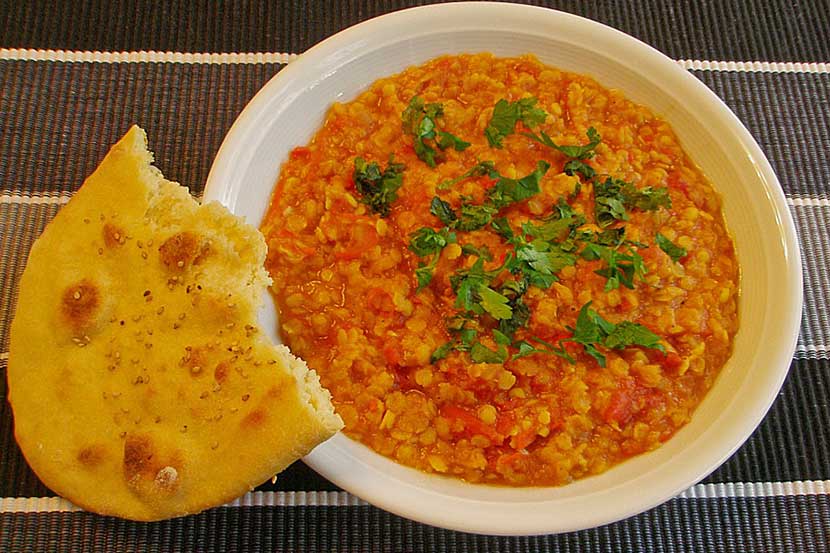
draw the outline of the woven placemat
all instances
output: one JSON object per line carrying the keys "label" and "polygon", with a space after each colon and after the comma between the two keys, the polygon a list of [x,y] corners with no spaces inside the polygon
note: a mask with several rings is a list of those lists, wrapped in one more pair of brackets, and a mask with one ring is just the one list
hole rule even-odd
{"label": "woven placemat", "polygon": [[[231,550],[322,551],[830,551],[830,322],[828,318],[830,243],[830,72],[819,67],[806,70],[777,64],[732,70],[722,62],[692,73],[716,92],[747,126],[774,166],[794,214],[804,254],[805,306],[800,339],[790,374],[764,422],[740,450],[700,485],[648,513],[598,529],[556,536],[517,538],[475,536],[437,529],[408,521],[358,501],[298,462],[246,501],[260,506],[236,505],[165,523],[140,524],[71,511],[31,473],[14,442],[9,404],[0,402],[0,551]],[[161,171],[200,193],[214,155],[237,114],[258,89],[284,66],[279,63],[111,63],[28,61],[32,55],[0,52],[0,393],[4,397],[8,331],[19,279],[30,244],[110,147],[134,121],[146,128]],[[0,2],[0,48],[296,53],[345,26],[406,4],[402,2],[303,2],[264,3],[193,3],[187,8],[159,5],[151,17],[141,4],[88,3],[71,12],[60,4]],[[547,3],[605,22],[646,40],[675,58],[685,60],[826,62],[830,57],[830,23],[827,3],[757,2]]]}
{"label": "woven placemat", "polygon": [[[148,50],[194,52],[302,52],[333,33],[364,20],[395,10],[439,2],[389,0],[307,1],[303,0],[218,2],[211,0],[163,3],[144,0],[125,2],[86,1],[76,9],[68,9],[63,2],[44,0],[21,2],[6,0],[0,7],[0,27],[5,47],[116,51],[129,50]],[[709,0],[693,2],[686,0],[640,0],[636,2],[613,0],[537,1],[515,2],[547,7],[583,16],[611,26],[638,38],[676,59],[737,60],[823,62],[830,60],[830,43],[826,40],[830,23],[830,11],[826,1],[796,2],[785,0]]]}

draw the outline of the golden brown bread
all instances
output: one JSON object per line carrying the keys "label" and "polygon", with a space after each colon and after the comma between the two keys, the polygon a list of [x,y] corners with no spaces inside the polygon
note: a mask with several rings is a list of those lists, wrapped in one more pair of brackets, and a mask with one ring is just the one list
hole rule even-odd
{"label": "golden brown bread", "polygon": [[14,412],[16,438],[27,460],[46,485],[87,510],[138,520],[155,520],[188,514],[227,502],[266,480],[343,427],[316,375],[284,347],[271,345],[256,325],[256,310],[269,279],[263,267],[266,246],[260,234],[216,203],[198,205],[185,188],[165,180],[153,165],[143,130],[132,127],[33,245],[21,282],[16,314],[12,327],[8,371],[9,399]]}

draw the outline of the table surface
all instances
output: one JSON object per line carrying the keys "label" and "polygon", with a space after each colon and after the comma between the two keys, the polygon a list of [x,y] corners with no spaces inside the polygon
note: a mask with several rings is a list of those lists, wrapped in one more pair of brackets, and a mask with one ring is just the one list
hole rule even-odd
{"label": "table surface", "polygon": [[[561,535],[509,538],[470,535],[421,525],[374,508],[338,489],[299,462],[237,503],[178,520],[144,525],[82,512],[57,497],[30,472],[13,439],[11,409],[0,401],[0,550],[299,551],[829,551],[830,547],[830,321],[827,308],[830,285],[830,165],[830,6],[826,0],[749,0],[744,2],[657,0],[630,2],[595,1],[533,2],[601,21],[647,42],[674,59],[718,94],[747,126],[775,167],[795,219],[804,254],[805,302],[801,334],[788,377],[768,416],[744,446],[708,478],[665,504],[633,518],[596,529]],[[251,96],[297,54],[339,30],[382,13],[421,3],[396,0],[288,1],[263,3],[202,1],[146,5],[135,2],[1,2],[0,7],[0,392],[5,397],[8,330],[28,249],[41,230],[133,121],[146,128],[161,171],[199,193],[223,136]],[[193,58],[181,53],[211,54]]]}

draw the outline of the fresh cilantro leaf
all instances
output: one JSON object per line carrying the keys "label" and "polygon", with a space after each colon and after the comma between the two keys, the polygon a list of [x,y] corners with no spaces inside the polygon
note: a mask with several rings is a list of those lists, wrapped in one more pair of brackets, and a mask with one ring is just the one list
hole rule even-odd
{"label": "fresh cilantro leaf", "polygon": [[415,152],[418,158],[425,162],[430,167],[436,167],[437,163],[436,159],[437,151],[424,143],[422,139],[416,139],[414,147]]}
{"label": "fresh cilantro leaf", "polygon": [[559,280],[555,275],[543,273],[538,271],[526,270],[525,273],[531,284],[541,289],[547,289],[551,287],[553,283]]}
{"label": "fresh cilantro leaf", "polygon": [[659,232],[656,235],[655,240],[660,249],[670,256],[673,261],[676,262],[687,255],[687,250],[673,243],[667,238]]}
{"label": "fresh cilantro leaf", "polygon": [[671,208],[671,200],[667,188],[660,188],[646,187],[642,189],[638,189],[631,183],[608,176],[605,181],[594,180],[595,216],[599,225],[605,227],[610,225],[617,221],[628,220],[627,209],[638,209],[644,211],[653,211],[662,207]]}
{"label": "fresh cilantro leaf", "polygon": [[434,167],[445,158],[441,151],[451,147],[458,151],[462,151],[471,145],[450,133],[437,128],[437,119],[443,115],[443,105],[438,103],[425,104],[422,98],[416,96],[411,99],[409,104],[402,114],[402,126],[404,132],[413,136],[416,155],[430,167]]}
{"label": "fresh cilantro leaf", "polygon": [[438,185],[436,189],[443,190],[448,189],[469,178],[475,178],[496,173],[494,162],[490,161],[484,161],[478,163],[465,173],[454,179],[445,180]]}
{"label": "fresh cilantro leaf", "polygon": [[456,346],[456,349],[460,351],[467,351],[471,348],[478,333],[477,329],[469,328],[463,328],[458,331],[459,342]]}
{"label": "fresh cilantro leaf", "polygon": [[503,345],[507,346],[511,344],[511,340],[508,336],[496,329],[493,329],[492,334],[493,334],[493,338],[496,344]]}
{"label": "fresh cilantro leaf", "polygon": [[655,334],[643,326],[629,321],[623,321],[615,326],[614,328],[603,341],[603,345],[610,349],[623,349],[628,346],[640,346],[658,350],[665,353],[665,348],[660,342],[660,338]]}
{"label": "fresh cilantro leaf", "polygon": [[600,227],[606,227],[618,221],[628,220],[628,215],[624,203],[625,199],[622,192],[625,182],[609,176],[604,182],[600,180],[594,181],[594,193],[595,215],[597,223]]}
{"label": "fresh cilantro leaf", "polygon": [[492,364],[503,363],[506,361],[508,356],[506,347],[504,345],[500,345],[496,351],[491,350],[477,341],[472,347],[470,351],[471,360],[475,363],[494,363]]}
{"label": "fresh cilantro leaf", "polygon": [[418,285],[416,292],[418,292],[424,288],[429,285],[433,277],[433,273],[435,265],[433,262],[429,264],[422,264],[415,270],[415,274]]}
{"label": "fresh cilantro leaf", "polygon": [[553,245],[551,245],[540,240],[535,240],[517,248],[516,253],[517,259],[525,262],[534,270],[547,274],[553,274],[568,266],[573,265],[576,261],[576,256],[572,254],[561,251]]}
{"label": "fresh cilantro leaf", "polygon": [[449,232],[447,228],[436,231],[427,227],[423,227],[412,233],[409,248],[413,252],[420,257],[423,257],[430,254],[434,254],[440,251],[449,244],[456,242],[456,237],[454,233]]}
{"label": "fresh cilantro leaf", "polygon": [[574,189],[568,196],[569,200],[573,200],[577,198],[581,192],[582,188],[581,182],[579,181],[578,180],[575,184]]}
{"label": "fresh cilantro leaf", "polygon": [[539,161],[535,170],[531,173],[519,179],[512,179],[499,175],[499,179],[494,186],[488,190],[488,197],[491,202],[498,210],[510,204],[524,200],[531,197],[540,191],[539,183],[542,177],[546,174],[551,165],[545,161]]}
{"label": "fresh cilantro leaf", "polygon": [[404,164],[394,162],[394,156],[390,156],[386,169],[381,172],[380,167],[377,163],[368,163],[361,157],[355,157],[354,162],[354,170],[353,177],[356,189],[360,193],[362,202],[370,207],[372,211],[383,217],[390,215],[391,203],[397,199],[397,190],[403,185],[402,175],[405,168]]}
{"label": "fresh cilantro leaf", "polygon": [[461,231],[471,231],[479,229],[488,224],[491,220],[493,215],[497,212],[496,208],[489,205],[463,204],[461,207],[461,216],[456,225],[456,228]]}
{"label": "fresh cilantro leaf", "polygon": [[403,132],[416,136],[420,134],[421,120],[423,119],[425,111],[424,108],[425,107],[423,99],[415,95],[410,101],[409,105],[405,109],[402,114],[402,120]]}
{"label": "fresh cilantro leaf", "polygon": [[453,347],[453,342],[447,342],[440,346],[431,354],[430,361],[433,364],[439,360],[446,358],[448,354],[452,351]]}
{"label": "fresh cilantro leaf", "polygon": [[442,222],[452,228],[464,231],[471,231],[479,229],[488,224],[491,220],[493,215],[497,212],[496,208],[488,204],[462,204],[460,211],[460,217],[453,209],[449,203],[436,196],[431,200],[430,212],[437,217]]}
{"label": "fresh cilantro leaf", "polygon": [[543,109],[536,107],[538,100],[532,96],[527,98],[523,98],[513,103],[518,104],[519,118],[527,128],[532,128],[544,123],[548,115]]}
{"label": "fresh cilantro leaf", "polygon": [[557,202],[553,207],[554,211],[553,216],[554,219],[565,219],[569,218],[580,217],[584,220],[584,216],[576,212],[570,204],[569,205],[564,197],[560,197]]}
{"label": "fresh cilantro leaf", "polygon": [[491,226],[495,232],[510,242],[514,238],[514,234],[512,229],[509,223],[505,217],[500,217],[492,220],[491,222]]}
{"label": "fresh cilantro leaf", "polygon": [[584,219],[581,220],[576,217],[569,217],[562,219],[556,219],[546,222],[541,225],[535,225],[528,223],[523,223],[522,228],[525,233],[539,239],[549,241],[560,241],[567,237],[573,228],[584,223]]}
{"label": "fresh cilantro leaf", "polygon": [[604,266],[594,272],[607,279],[605,291],[619,288],[620,284],[633,289],[635,277],[642,278],[647,271],[642,257],[629,246],[628,253],[621,252],[614,248],[594,243],[586,243],[584,248],[580,254],[582,258],[589,261],[600,260],[604,261]]}
{"label": "fresh cilantro leaf", "polygon": [[592,240],[596,244],[613,248],[616,248],[623,243],[625,234],[625,226],[611,229],[607,229],[601,232],[595,234]]}
{"label": "fresh cilantro leaf", "polygon": [[430,362],[434,363],[439,360],[444,358],[452,351],[470,351],[476,341],[478,331],[473,328],[466,328],[464,325],[468,322],[460,317],[456,317],[462,326],[456,328],[448,324],[448,329],[456,335],[455,339],[445,343],[435,350],[431,355]]}
{"label": "fresh cilantro leaf", "polygon": [[495,104],[492,117],[485,130],[485,136],[492,147],[503,148],[502,140],[507,136],[513,133],[517,122],[521,121],[529,128],[534,128],[545,121],[547,114],[544,110],[536,107],[538,99],[530,97],[511,102],[501,99]]}
{"label": "fresh cilantro leaf", "polygon": [[524,340],[518,341],[513,344],[519,351],[512,356],[513,360],[528,356],[537,353],[541,354],[556,355],[565,359],[572,364],[576,362],[570,354],[562,347],[557,347],[545,341],[538,338],[531,338],[536,342],[542,345],[542,349],[534,346],[529,342]]}
{"label": "fresh cilantro leaf", "polygon": [[585,352],[596,359],[600,367],[605,367],[606,361],[605,355],[599,350],[597,345],[608,349],[623,349],[630,346],[640,346],[658,350],[665,353],[665,348],[660,342],[660,338],[645,327],[636,323],[626,321],[616,324],[607,321],[595,311],[590,308],[591,302],[587,302],[580,310],[575,327],[571,329],[573,335],[570,340],[583,346]]}
{"label": "fresh cilantro leaf", "polygon": [[437,142],[439,147],[443,150],[447,149],[451,147],[458,151],[463,151],[469,147],[471,143],[462,140],[456,136],[446,131],[438,131],[438,138]]}
{"label": "fresh cilantro leaf", "polygon": [[456,298],[455,306],[462,309],[475,312],[478,300],[478,291],[486,282],[483,276],[476,275],[467,275],[457,280],[457,285],[454,286],[457,297]]}
{"label": "fresh cilantro leaf", "polygon": [[528,137],[542,144],[559,151],[569,158],[576,160],[583,160],[592,158],[595,154],[595,149],[601,141],[601,137],[594,127],[590,127],[587,131],[588,144],[582,145],[557,145],[544,131],[540,131],[539,135],[529,132],[524,134]]}
{"label": "fresh cilantro leaf", "polygon": [[591,301],[583,305],[578,314],[575,327],[574,326],[572,340],[577,343],[582,344],[599,343],[605,336],[598,322],[599,316],[594,310],[590,309]]}
{"label": "fresh cilantro leaf", "polygon": [[449,203],[436,196],[431,200],[430,209],[430,213],[437,217],[443,224],[450,226],[454,226],[458,217]]}
{"label": "fresh cilantro leaf", "polygon": [[489,248],[485,245],[478,247],[471,244],[463,244],[462,247],[462,253],[468,255],[475,255],[487,261],[492,261],[493,255]]}
{"label": "fresh cilantro leaf", "polygon": [[636,208],[645,211],[654,211],[662,207],[670,210],[672,203],[669,195],[668,188],[664,187],[659,188],[649,187],[638,189],[631,183],[625,183],[623,190],[625,205],[630,208]]}
{"label": "fresh cilantro leaf", "polygon": [[527,281],[524,279],[520,279],[516,280],[507,280],[502,283],[499,291],[512,300],[520,298],[527,291],[528,285]]}
{"label": "fresh cilantro leaf", "polygon": [[574,174],[578,174],[589,180],[593,179],[596,174],[596,171],[584,161],[579,159],[572,159],[567,161],[563,167],[563,172],[569,176],[574,176]]}
{"label": "fresh cilantro leaf", "polygon": [[514,343],[513,346],[519,350],[512,355],[511,359],[514,360],[531,355],[535,353],[539,353],[542,351],[537,349],[527,341],[523,340]]}
{"label": "fresh cilantro leaf", "polygon": [[462,313],[458,313],[452,316],[451,316],[446,319],[446,328],[450,331],[457,332],[465,328],[467,324],[470,319],[466,314]]}
{"label": "fresh cilantro leaf", "polygon": [[526,326],[530,318],[530,310],[520,297],[510,301],[512,312],[511,317],[507,319],[503,319],[499,321],[499,331],[505,335],[512,337],[518,329]]}
{"label": "fresh cilantro leaf", "polygon": [[510,319],[512,315],[512,309],[508,303],[508,298],[487,286],[482,286],[477,291],[480,298],[480,304],[483,309],[495,319],[499,320]]}

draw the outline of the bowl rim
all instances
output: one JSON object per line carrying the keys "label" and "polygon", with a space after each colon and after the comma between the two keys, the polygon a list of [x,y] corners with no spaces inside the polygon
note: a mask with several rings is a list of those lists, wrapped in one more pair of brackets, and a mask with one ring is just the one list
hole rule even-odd
{"label": "bowl rim", "polygon": [[[357,24],[329,37],[306,51],[271,78],[241,112],[224,139],[211,168],[203,195],[204,201],[217,200],[233,209],[239,190],[231,190],[237,165],[245,162],[250,136],[257,134],[260,116],[268,105],[268,100],[295,79],[302,79],[308,68],[378,30],[391,27],[403,30],[434,18],[462,18],[472,10],[496,18],[509,13],[553,25],[569,25],[587,29],[609,40],[620,41],[641,60],[659,68],[685,87],[685,92],[707,101],[717,117],[729,126],[734,140],[751,159],[758,172],[766,197],[778,218],[787,264],[787,278],[794,288],[787,291],[792,297],[792,305],[780,327],[783,336],[790,336],[788,347],[780,346],[768,363],[775,377],[755,404],[756,408],[735,433],[730,446],[710,456],[706,465],[694,470],[687,470],[669,487],[603,506],[555,521],[541,512],[523,512],[520,520],[510,516],[507,524],[494,527],[492,519],[482,521],[471,515],[477,503],[466,499],[441,496],[442,500],[452,503],[454,510],[429,509],[436,494],[418,493],[417,487],[407,491],[409,502],[402,502],[388,487],[388,482],[379,481],[367,487],[365,478],[357,478],[345,467],[338,465],[327,449],[331,443],[349,439],[341,434],[316,449],[303,460],[316,471],[340,487],[385,510],[421,522],[450,529],[485,534],[516,535],[555,533],[586,529],[617,521],[640,513],[663,503],[698,482],[718,467],[740,447],[761,422],[775,399],[787,374],[797,344],[803,298],[801,256],[794,223],[781,186],[769,162],[754,138],[724,102],[702,82],[665,55],[634,37],[600,23],[578,16],[546,8],[497,2],[461,2],[412,8],[389,13]],[[543,503],[535,503],[537,511],[541,511]]]}

